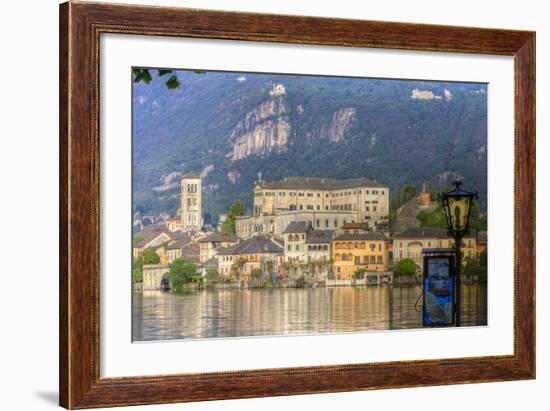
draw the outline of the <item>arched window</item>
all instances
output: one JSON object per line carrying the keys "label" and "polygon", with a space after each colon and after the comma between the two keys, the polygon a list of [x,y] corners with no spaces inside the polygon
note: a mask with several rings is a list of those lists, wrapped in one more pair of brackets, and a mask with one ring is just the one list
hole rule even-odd
{"label": "arched window", "polygon": [[348,261],[353,261],[353,256],[350,252],[348,255]]}
{"label": "arched window", "polygon": [[345,253],[343,254],[342,255],[342,261],[348,261],[348,257]]}
{"label": "arched window", "polygon": [[335,254],[335,261],[340,261],[340,254],[336,253],[338,254]]}
{"label": "arched window", "polygon": [[348,242],[347,247],[348,249],[352,249],[353,247],[353,243],[352,242]]}

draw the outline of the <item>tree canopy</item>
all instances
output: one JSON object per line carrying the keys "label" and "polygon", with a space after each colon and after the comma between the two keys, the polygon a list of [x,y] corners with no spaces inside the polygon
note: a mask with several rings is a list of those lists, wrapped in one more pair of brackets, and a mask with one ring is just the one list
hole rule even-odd
{"label": "tree canopy", "polygon": [[181,290],[183,286],[196,280],[197,274],[197,266],[193,263],[186,260],[182,258],[177,258],[169,265],[169,271],[168,276],[171,288],[175,291]]}
{"label": "tree canopy", "polygon": [[404,258],[399,261],[395,269],[395,272],[400,275],[414,275],[416,272],[416,264],[413,259],[408,258]]}
{"label": "tree canopy", "polygon": [[147,248],[142,252],[141,256],[143,260],[143,264],[159,264],[160,262],[160,258],[152,248]]}
{"label": "tree canopy", "polygon": [[238,199],[234,201],[226,215],[226,219],[221,227],[223,232],[231,233],[235,233],[235,222],[236,218],[245,214],[245,210],[242,200]]}

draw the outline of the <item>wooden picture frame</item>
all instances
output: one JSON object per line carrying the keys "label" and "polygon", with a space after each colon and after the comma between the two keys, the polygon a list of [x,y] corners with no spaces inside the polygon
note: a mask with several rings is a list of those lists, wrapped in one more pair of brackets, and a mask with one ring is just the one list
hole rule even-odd
{"label": "wooden picture frame", "polygon": [[[60,329],[60,404],[68,409],[270,396],[528,379],[535,378],[535,32],[322,18],[211,11],[191,9],[70,2],[60,5]],[[149,377],[100,378],[99,299],[100,196],[99,187],[99,53],[101,33],[124,33],[128,34],[261,41],[443,52],[476,53],[513,56],[515,76],[515,132],[514,355],[469,358],[375,363],[169,375]]]}

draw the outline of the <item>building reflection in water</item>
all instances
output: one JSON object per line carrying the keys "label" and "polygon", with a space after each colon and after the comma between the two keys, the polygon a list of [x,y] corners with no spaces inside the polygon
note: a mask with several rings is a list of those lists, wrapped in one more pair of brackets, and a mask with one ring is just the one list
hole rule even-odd
{"label": "building reflection in water", "polygon": [[[151,291],[134,294],[133,307],[133,341],[143,341],[169,339],[280,335],[322,333],[355,332],[378,330],[418,328],[422,326],[421,312],[414,308],[420,293],[419,287],[333,287],[335,288],[294,289],[206,290],[183,294],[166,293]],[[467,285],[464,289],[464,325],[487,325],[487,294],[485,286]]]}

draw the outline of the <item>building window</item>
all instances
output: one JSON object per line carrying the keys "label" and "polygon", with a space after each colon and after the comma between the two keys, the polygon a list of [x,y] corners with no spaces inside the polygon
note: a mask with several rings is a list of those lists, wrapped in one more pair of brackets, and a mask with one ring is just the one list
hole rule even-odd
{"label": "building window", "polygon": [[355,259],[354,264],[356,265],[360,265],[360,256],[355,256]]}
{"label": "building window", "polygon": [[318,218],[316,221],[316,227],[319,228],[320,228],[320,221]]}
{"label": "building window", "polygon": [[370,257],[370,262],[371,264],[375,264],[376,262],[376,256],[372,255]]}

